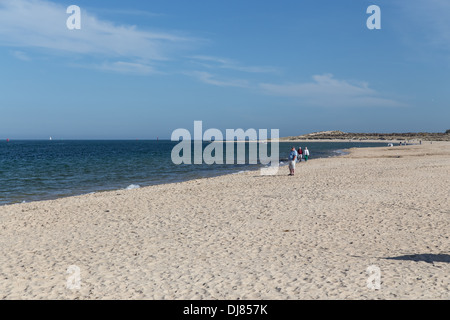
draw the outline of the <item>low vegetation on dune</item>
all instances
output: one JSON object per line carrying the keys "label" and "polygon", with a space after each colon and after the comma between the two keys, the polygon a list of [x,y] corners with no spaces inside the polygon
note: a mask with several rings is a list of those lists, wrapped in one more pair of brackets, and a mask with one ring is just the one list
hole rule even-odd
{"label": "low vegetation on dune", "polygon": [[413,140],[436,141],[450,141],[450,129],[443,133],[430,133],[426,132],[410,133],[350,133],[339,131],[325,131],[296,136],[292,136],[279,139],[283,141],[298,140],[308,140],[331,139],[354,140],[397,140],[401,141],[406,140]]}

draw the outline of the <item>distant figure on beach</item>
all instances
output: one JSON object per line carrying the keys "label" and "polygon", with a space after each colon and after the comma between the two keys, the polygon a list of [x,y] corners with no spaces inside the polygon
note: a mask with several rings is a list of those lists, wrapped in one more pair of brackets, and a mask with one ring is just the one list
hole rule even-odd
{"label": "distant figure on beach", "polygon": [[422,140],[420,140],[420,146],[422,144]]}
{"label": "distant figure on beach", "polygon": [[309,148],[305,147],[304,151],[303,155],[304,153],[305,163],[308,159],[310,154],[308,149]]}
{"label": "distant figure on beach", "polygon": [[297,153],[298,151],[298,162],[301,162],[302,160],[303,155],[303,151],[301,147],[299,147]]}
{"label": "distant figure on beach", "polygon": [[289,176],[293,176],[295,173],[295,165],[297,157],[297,152],[295,149],[295,147],[292,147],[289,156],[289,168],[290,172]]}

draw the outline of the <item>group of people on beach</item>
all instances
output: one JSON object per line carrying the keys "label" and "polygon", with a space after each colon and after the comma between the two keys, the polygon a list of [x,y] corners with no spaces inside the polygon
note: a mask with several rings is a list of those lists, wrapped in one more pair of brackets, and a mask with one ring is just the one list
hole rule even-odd
{"label": "group of people on beach", "polygon": [[296,162],[301,162],[303,158],[306,161],[304,162],[308,161],[309,155],[310,155],[309,151],[307,147],[305,147],[303,151],[301,147],[299,147],[297,151],[296,148],[292,146],[289,156],[289,169],[290,171],[289,176],[293,176],[295,173],[295,166]]}

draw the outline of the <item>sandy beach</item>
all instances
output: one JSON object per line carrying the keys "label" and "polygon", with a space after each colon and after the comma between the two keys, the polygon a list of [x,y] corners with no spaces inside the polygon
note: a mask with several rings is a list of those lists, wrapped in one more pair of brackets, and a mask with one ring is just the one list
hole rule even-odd
{"label": "sandy beach", "polygon": [[[256,171],[131,190],[120,190],[47,201],[4,206],[0,207],[0,299],[341,299],[450,299],[450,142],[427,142],[413,146],[352,149],[348,155],[332,158],[311,160],[297,165],[296,175],[289,178],[287,167],[281,167],[277,176],[262,176]],[[372,266],[379,268],[381,281],[379,289],[367,288],[369,274],[366,269]],[[81,288],[68,289],[69,265],[80,269]]]}

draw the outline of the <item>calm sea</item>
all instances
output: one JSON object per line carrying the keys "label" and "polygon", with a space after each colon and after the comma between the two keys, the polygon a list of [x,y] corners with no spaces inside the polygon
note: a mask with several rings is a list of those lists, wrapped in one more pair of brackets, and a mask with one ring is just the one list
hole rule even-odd
{"label": "calm sea", "polygon": [[[0,141],[0,205],[51,199],[100,191],[133,188],[165,183],[169,183],[214,176],[259,168],[261,165],[240,164],[226,165],[174,165],[171,160],[171,149],[178,143],[169,141],[54,141]],[[318,142],[301,143],[280,143],[280,160],[287,157],[291,146],[300,147],[307,146],[311,154],[311,159],[340,155],[340,150],[353,147],[364,147],[385,146],[385,143],[344,142],[340,143]]]}

